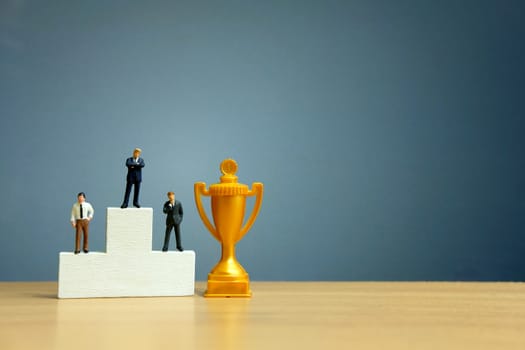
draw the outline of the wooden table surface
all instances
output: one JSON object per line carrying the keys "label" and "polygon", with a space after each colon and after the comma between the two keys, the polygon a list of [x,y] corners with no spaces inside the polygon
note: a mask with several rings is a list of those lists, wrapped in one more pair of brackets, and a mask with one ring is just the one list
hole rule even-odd
{"label": "wooden table surface", "polygon": [[196,283],[196,296],[187,297],[83,299],[57,299],[57,282],[1,282],[0,287],[0,349],[190,349],[383,349],[525,349],[525,283],[500,283],[316,282],[252,282],[253,297],[249,299],[210,299],[202,297],[205,287],[203,282]]}

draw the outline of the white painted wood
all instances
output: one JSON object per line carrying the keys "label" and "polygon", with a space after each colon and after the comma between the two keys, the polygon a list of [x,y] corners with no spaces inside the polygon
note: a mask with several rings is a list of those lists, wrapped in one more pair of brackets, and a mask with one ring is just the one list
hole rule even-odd
{"label": "white painted wood", "polygon": [[107,208],[106,241],[106,253],[94,252],[75,254],[71,252],[61,252],[59,256],[59,265],[58,298],[122,297],[145,296],[181,296],[194,294],[195,266],[195,252],[190,250],[182,252],[174,251],[164,252],[151,250],[153,213],[152,208],[130,208],[126,209],[114,208]]}

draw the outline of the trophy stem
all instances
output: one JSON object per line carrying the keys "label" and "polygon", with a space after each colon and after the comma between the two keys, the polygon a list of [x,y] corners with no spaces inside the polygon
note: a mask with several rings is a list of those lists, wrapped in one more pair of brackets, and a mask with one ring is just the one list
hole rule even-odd
{"label": "trophy stem", "polygon": [[206,297],[250,297],[252,293],[249,286],[249,276],[237,260],[235,256],[235,244],[226,244],[222,243],[222,254],[221,259],[212,271],[208,274],[208,288],[204,295]]}
{"label": "trophy stem", "polygon": [[223,244],[225,243],[221,244],[221,262],[233,262],[233,263],[237,262],[235,254],[235,245],[233,244]]}

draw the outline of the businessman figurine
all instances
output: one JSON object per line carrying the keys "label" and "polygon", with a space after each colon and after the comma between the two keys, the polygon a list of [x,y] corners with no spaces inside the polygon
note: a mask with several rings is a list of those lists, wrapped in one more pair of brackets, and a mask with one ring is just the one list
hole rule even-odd
{"label": "businessman figurine", "polygon": [[124,201],[120,208],[127,208],[131,191],[131,187],[134,186],[134,193],[133,204],[136,208],[140,208],[139,201],[139,195],[140,187],[142,179],[141,170],[145,165],[144,161],[140,156],[142,152],[140,148],[135,148],[133,153],[133,157],[128,158],[126,161],[126,166],[128,169],[126,187]]}
{"label": "businessman figurine", "polygon": [[70,221],[73,228],[75,228],[76,233],[75,248],[74,254],[80,254],[80,242],[81,230],[83,233],[83,250],[85,254],[89,252],[88,236],[89,230],[89,222],[92,220],[94,212],[93,208],[89,203],[85,201],[85,194],[81,191],[77,196],[77,202],[73,204],[71,212],[71,216]]}
{"label": "businessman figurine", "polygon": [[175,231],[176,243],[176,247],[178,251],[184,251],[181,245],[180,230],[180,224],[183,218],[183,209],[181,204],[179,201],[175,200],[175,196],[174,192],[168,192],[167,195],[169,200],[165,202],[163,209],[163,213],[167,214],[166,221],[166,227],[164,245],[162,251],[164,252],[168,251],[171,230],[173,227]]}

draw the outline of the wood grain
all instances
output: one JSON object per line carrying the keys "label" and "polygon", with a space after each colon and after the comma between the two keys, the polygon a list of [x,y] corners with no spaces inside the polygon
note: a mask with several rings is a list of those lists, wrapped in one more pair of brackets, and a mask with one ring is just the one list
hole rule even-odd
{"label": "wood grain", "polygon": [[0,287],[0,349],[154,349],[158,348],[203,349],[480,349],[525,349],[525,283],[390,283],[358,282],[252,282],[253,299],[212,299],[202,298],[206,283],[196,282],[196,295],[187,297],[99,299],[57,299],[57,284],[53,282],[1,282]]}

